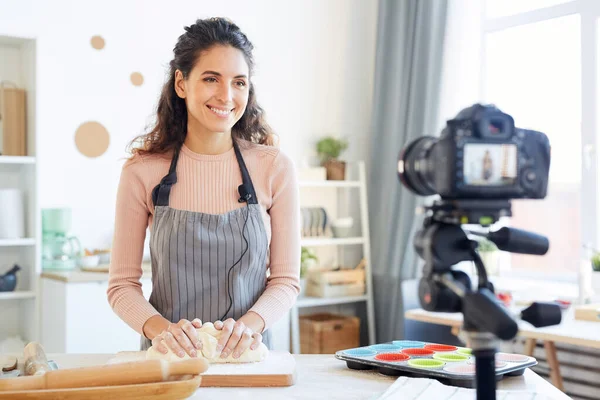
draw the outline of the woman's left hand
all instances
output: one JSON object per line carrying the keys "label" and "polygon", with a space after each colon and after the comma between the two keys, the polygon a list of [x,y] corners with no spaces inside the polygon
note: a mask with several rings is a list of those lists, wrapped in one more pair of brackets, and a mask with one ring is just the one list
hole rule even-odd
{"label": "woman's left hand", "polygon": [[214,326],[217,330],[221,330],[222,334],[217,346],[217,352],[221,351],[221,358],[226,358],[233,353],[233,358],[239,358],[241,354],[249,348],[253,350],[257,348],[262,341],[262,334],[253,331],[240,320],[236,321],[232,317],[223,322],[221,321],[215,321]]}

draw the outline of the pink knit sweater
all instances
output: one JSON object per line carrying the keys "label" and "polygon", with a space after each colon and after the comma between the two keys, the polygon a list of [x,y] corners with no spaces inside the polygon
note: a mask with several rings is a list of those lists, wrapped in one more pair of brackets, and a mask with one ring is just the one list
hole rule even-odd
{"label": "pink knit sweater", "polygon": [[[294,303],[299,291],[300,241],[298,187],[293,162],[277,148],[242,142],[240,148],[255,187],[270,245],[270,255],[267,266],[270,270],[266,290],[250,310],[262,316],[266,329],[286,313]],[[151,229],[154,211],[150,192],[168,172],[171,154],[165,155],[135,156],[126,162],[122,170],[116,205],[115,228],[107,294],[110,305],[119,317],[135,330],[141,334],[144,323],[159,312],[143,297],[140,280],[142,273],[141,263],[147,227]],[[237,190],[242,181],[240,171],[233,148],[225,153],[217,155],[196,154],[184,145],[180,154],[177,170],[178,180],[171,191],[170,207],[178,209],[214,214],[221,214],[246,205],[237,201],[239,197]]]}

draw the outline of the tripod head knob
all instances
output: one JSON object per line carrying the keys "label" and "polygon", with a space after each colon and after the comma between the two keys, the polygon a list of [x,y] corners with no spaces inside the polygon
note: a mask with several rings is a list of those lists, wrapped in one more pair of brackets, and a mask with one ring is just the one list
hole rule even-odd
{"label": "tripod head knob", "polygon": [[[421,305],[426,311],[449,312],[461,312],[462,308],[462,302],[461,297],[450,289],[434,279],[422,278],[420,281],[418,291]],[[469,276],[462,271],[452,270],[449,273],[454,281],[466,288],[471,288],[471,283]]]}

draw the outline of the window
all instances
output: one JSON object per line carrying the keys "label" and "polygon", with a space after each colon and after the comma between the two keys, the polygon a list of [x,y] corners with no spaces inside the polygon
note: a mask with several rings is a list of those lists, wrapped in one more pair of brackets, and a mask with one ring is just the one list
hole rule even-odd
{"label": "window", "polygon": [[482,89],[484,102],[494,104],[514,118],[516,126],[542,131],[549,137],[551,145],[551,163],[548,196],[542,200],[512,200],[513,217],[509,221],[511,226],[546,235],[550,241],[550,250],[544,257],[510,254],[510,267],[512,271],[539,272],[545,275],[574,276],[584,255],[583,242],[597,247],[596,192],[598,188],[595,157],[596,137],[600,131],[593,121],[595,116],[589,107],[596,103],[597,94],[593,82],[596,77],[598,48],[593,45],[600,37],[600,30],[590,29],[590,24],[597,25],[598,8],[593,1],[538,0],[528,1],[487,0],[484,25]]}
{"label": "window", "polygon": [[486,7],[486,18],[495,18],[513,15],[552,6],[571,1],[572,0],[488,0]]}

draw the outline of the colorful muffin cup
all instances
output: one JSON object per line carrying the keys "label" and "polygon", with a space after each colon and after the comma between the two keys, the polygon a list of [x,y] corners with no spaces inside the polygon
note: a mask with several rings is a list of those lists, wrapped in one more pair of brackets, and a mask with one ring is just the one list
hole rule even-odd
{"label": "colorful muffin cup", "polygon": [[402,348],[402,347],[391,344],[375,344],[377,345],[373,345],[369,346],[369,349],[374,350],[378,352],[398,352],[403,349]]}
{"label": "colorful muffin cup", "polygon": [[462,365],[451,365],[444,367],[444,371],[451,373],[458,374],[462,374],[471,375],[475,374],[475,365],[471,364],[464,364]]}
{"label": "colorful muffin cup", "polygon": [[433,350],[418,348],[406,348],[408,349],[403,349],[401,352],[404,354],[408,355],[413,358],[416,357],[428,357],[433,355],[434,351]]}
{"label": "colorful muffin cup", "polygon": [[378,353],[376,351],[367,349],[358,348],[356,349],[343,350],[343,354],[354,357],[369,357],[374,356]]}
{"label": "colorful muffin cup", "polygon": [[[507,363],[503,361],[500,361],[496,360],[495,363],[495,367],[496,369],[500,369],[506,367],[507,365]],[[468,364],[473,364],[473,366],[476,362],[475,358],[473,358],[468,361]]]}
{"label": "colorful muffin cup", "polygon": [[472,354],[472,349],[468,348],[460,348],[456,350],[456,353],[464,355],[471,356]]}
{"label": "colorful muffin cup", "polygon": [[498,353],[496,353],[495,357],[496,361],[511,362],[525,362],[529,360],[529,357],[520,354]]}
{"label": "colorful muffin cup", "polygon": [[433,350],[435,352],[449,352],[456,351],[458,348],[455,346],[439,344],[428,344],[430,345],[425,345],[425,349]]}
{"label": "colorful muffin cup", "polygon": [[458,354],[437,353],[433,355],[433,359],[440,360],[446,362],[463,362],[469,360],[469,358],[471,357],[459,354]]}
{"label": "colorful muffin cup", "polygon": [[388,362],[401,362],[406,361],[410,359],[410,356],[407,355],[402,353],[381,353],[375,356],[376,360]]}
{"label": "colorful muffin cup", "polygon": [[392,344],[399,346],[403,348],[422,348],[425,346],[425,342],[406,340],[396,340],[392,342],[394,343]]}
{"label": "colorful muffin cup", "polygon": [[415,368],[433,369],[437,369],[442,367],[446,364],[444,362],[439,360],[425,359],[412,359],[408,361],[408,365]]}

